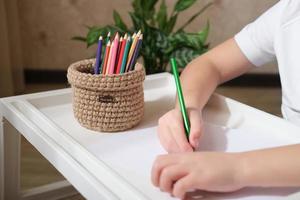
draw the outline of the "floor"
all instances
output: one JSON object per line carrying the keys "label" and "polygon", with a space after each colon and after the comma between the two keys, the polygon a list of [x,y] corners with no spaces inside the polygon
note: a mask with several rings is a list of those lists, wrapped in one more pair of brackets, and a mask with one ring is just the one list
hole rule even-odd
{"label": "floor", "polygon": [[[21,177],[21,185],[22,189],[28,189],[35,186],[38,186],[56,181],[63,179],[63,176],[58,172],[41,156],[37,150],[22,137],[22,142]],[[246,87],[221,87],[217,89],[217,93],[221,94],[262,110],[271,113],[280,117],[281,91],[279,88],[266,88],[262,87],[258,88]],[[68,85],[59,84],[43,85],[44,84],[33,85],[35,84],[30,84],[26,86],[26,93],[30,93],[55,89],[64,88]],[[76,195],[74,196],[63,200],[80,200],[85,199],[80,195]]]}

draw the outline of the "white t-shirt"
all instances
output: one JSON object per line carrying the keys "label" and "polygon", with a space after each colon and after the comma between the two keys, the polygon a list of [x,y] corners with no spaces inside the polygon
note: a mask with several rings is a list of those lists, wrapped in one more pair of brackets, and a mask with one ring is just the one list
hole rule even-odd
{"label": "white t-shirt", "polygon": [[281,0],[251,24],[247,25],[244,29],[235,36],[235,40],[243,53],[248,58],[250,62],[259,67],[260,66],[277,58],[282,88],[282,115],[288,120],[300,126],[300,0]]}

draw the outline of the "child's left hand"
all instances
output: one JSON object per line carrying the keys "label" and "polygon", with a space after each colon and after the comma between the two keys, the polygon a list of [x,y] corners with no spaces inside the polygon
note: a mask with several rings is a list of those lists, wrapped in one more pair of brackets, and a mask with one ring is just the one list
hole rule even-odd
{"label": "child's left hand", "polygon": [[154,185],[158,187],[163,191],[168,192],[179,198],[183,198],[186,192],[196,189],[208,191],[223,192],[235,191],[243,187],[240,180],[242,168],[239,154],[232,153],[210,152],[193,152],[191,153],[183,153],[164,155],[158,156],[152,168],[152,181]]}

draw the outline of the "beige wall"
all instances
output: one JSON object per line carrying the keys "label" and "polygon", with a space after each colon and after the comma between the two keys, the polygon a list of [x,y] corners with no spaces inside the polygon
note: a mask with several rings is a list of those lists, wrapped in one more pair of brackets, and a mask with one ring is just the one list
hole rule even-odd
{"label": "beige wall", "polygon": [[0,0],[0,97],[18,94],[22,92],[24,88],[23,71],[23,60],[21,43],[20,32],[19,16],[18,15],[19,11],[17,5],[17,0]]}
{"label": "beige wall", "polygon": [[10,66],[11,66],[10,59],[9,46],[7,29],[5,5],[3,0],[0,0],[0,51],[0,97],[8,96],[13,95],[13,89],[12,72]]}
{"label": "beige wall", "polygon": [[[130,0],[67,0],[20,0],[18,3],[21,28],[21,37],[22,39],[24,64],[26,68],[39,69],[66,69],[71,62],[84,58],[89,57],[94,53],[95,49],[86,50],[85,45],[81,43],[70,40],[71,36],[84,34],[87,32],[83,25],[103,25],[112,23],[112,13],[113,9],[118,10],[127,22],[130,22],[127,12],[131,9]],[[212,46],[216,45],[235,34],[245,25],[253,20],[268,8],[279,0],[215,0],[216,4],[212,7],[199,19],[194,22],[187,30],[194,31],[198,31],[209,18],[211,25],[211,31],[209,39]],[[199,0],[193,8],[183,13],[178,22],[178,25],[182,24],[187,17],[191,15],[202,7],[209,0]],[[269,72],[276,72],[275,67],[271,67],[263,69]],[[167,0],[170,9],[173,4],[174,0]]]}

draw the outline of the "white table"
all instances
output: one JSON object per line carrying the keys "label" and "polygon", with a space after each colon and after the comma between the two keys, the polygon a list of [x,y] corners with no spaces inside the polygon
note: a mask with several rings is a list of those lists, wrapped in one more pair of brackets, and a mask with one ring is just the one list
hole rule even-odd
{"label": "white table", "polygon": [[[145,166],[149,167],[155,155],[163,152],[155,136],[157,120],[163,113],[172,108],[174,104],[175,89],[173,77],[167,73],[147,76],[144,86],[145,90],[145,101],[146,111],[143,121],[136,127],[122,134],[97,133],[80,127],[73,117],[71,107],[71,89],[65,89],[26,95],[4,98],[0,100],[0,200],[31,199],[53,199],[75,194],[74,186],[86,199],[126,199],[130,200],[139,199],[173,199],[168,195],[162,193],[150,184],[149,173],[145,173]],[[290,144],[300,142],[300,128],[284,120],[233,100],[214,94],[210,100],[204,111],[204,118],[206,122],[228,127],[233,129],[238,128],[250,130],[258,130],[263,133],[262,138],[271,138],[277,141],[273,143],[261,141],[259,145],[252,148],[275,146],[279,144]],[[20,133],[68,180],[32,189],[27,191],[20,191]],[[288,198],[300,199],[297,193],[300,189],[287,188],[285,189],[252,189],[235,193],[230,195],[223,195],[207,194],[208,199],[258,199],[254,195],[265,194],[268,199]],[[216,143],[212,150],[226,151],[231,149],[238,151],[234,145],[238,142],[230,137],[223,137],[227,140],[227,146],[220,147],[220,143]],[[251,135],[249,145],[242,150],[251,149]],[[150,157],[140,155],[144,153]]]}

